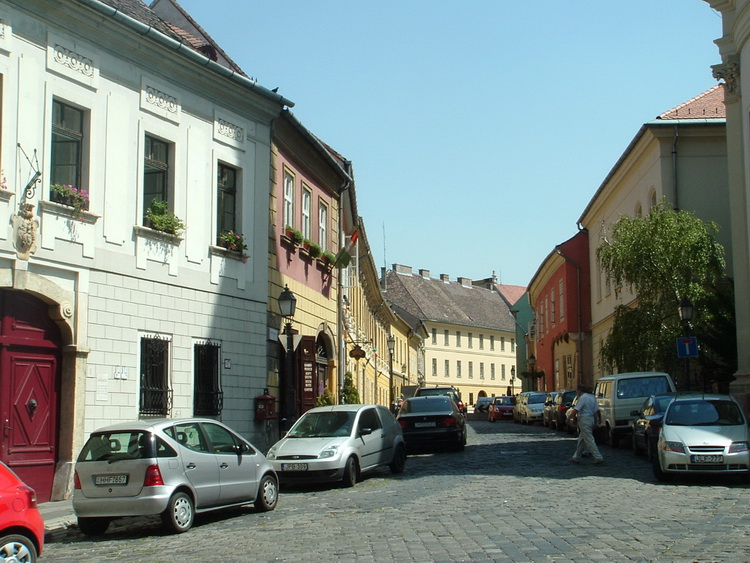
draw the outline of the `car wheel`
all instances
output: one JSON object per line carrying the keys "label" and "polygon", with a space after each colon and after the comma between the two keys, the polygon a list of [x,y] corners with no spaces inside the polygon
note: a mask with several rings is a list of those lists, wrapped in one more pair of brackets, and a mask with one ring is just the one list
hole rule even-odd
{"label": "car wheel", "polygon": [[400,444],[395,450],[393,459],[390,465],[390,469],[392,473],[396,474],[403,473],[406,463],[407,456],[405,446]]}
{"label": "car wheel", "polygon": [[655,454],[650,437],[646,434],[646,456],[648,461],[653,461]]}
{"label": "car wheel", "polygon": [[108,528],[110,523],[109,519],[103,518],[89,518],[79,517],[77,520],[79,529],[84,535],[91,536],[98,536],[104,534]]}
{"label": "car wheel", "polygon": [[192,527],[194,519],[194,507],[193,502],[190,496],[183,492],[177,492],[172,495],[169,501],[167,508],[162,514],[162,521],[165,527],[170,531],[174,533],[183,533],[187,531]]}
{"label": "car wheel", "polygon": [[0,537],[0,556],[5,561],[9,561],[27,563],[33,563],[37,561],[37,551],[33,542],[28,538],[22,535],[16,534],[9,535]]}
{"label": "car wheel", "polygon": [[342,482],[343,487],[351,487],[355,485],[357,481],[358,473],[358,467],[357,462],[354,455],[347,460],[345,467]]}
{"label": "car wheel", "polygon": [[609,428],[608,431],[608,442],[609,446],[613,448],[617,448],[619,439],[614,430],[615,429]]}
{"label": "car wheel", "polygon": [[632,435],[632,449],[636,455],[640,454],[641,452],[638,446],[635,434],[634,432]]}
{"label": "car wheel", "polygon": [[270,474],[266,474],[262,479],[259,487],[257,497],[254,504],[256,510],[264,512],[274,510],[277,504],[279,488],[277,480]]}
{"label": "car wheel", "polygon": [[654,477],[658,480],[664,482],[668,482],[672,480],[672,475],[669,474],[663,471],[661,467],[658,455],[654,455],[652,464]]}

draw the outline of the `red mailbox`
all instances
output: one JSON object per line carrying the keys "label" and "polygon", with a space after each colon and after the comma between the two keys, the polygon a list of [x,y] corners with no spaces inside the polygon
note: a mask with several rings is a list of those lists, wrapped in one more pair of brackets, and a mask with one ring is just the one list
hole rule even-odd
{"label": "red mailbox", "polygon": [[277,417],[276,410],[276,397],[267,394],[255,397],[255,418],[259,421],[274,419]]}

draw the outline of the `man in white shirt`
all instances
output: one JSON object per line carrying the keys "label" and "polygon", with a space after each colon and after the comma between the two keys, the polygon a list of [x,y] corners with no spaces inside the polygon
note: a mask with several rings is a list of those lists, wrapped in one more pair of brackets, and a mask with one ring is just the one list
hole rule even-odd
{"label": "man in white shirt", "polygon": [[579,434],[576,451],[570,461],[574,463],[580,463],[580,459],[584,452],[584,450],[588,450],[594,458],[593,464],[602,464],[603,458],[595,442],[593,431],[594,427],[600,423],[600,414],[598,405],[595,396],[589,392],[587,387],[583,385],[578,385],[577,390],[578,399],[573,409],[571,416],[571,421],[578,423]]}

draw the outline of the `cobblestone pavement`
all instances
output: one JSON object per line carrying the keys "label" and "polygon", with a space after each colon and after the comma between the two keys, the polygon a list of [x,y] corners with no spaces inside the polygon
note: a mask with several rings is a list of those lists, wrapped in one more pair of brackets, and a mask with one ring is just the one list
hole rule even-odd
{"label": "cobblestone pavement", "polygon": [[673,484],[656,483],[647,461],[628,450],[602,447],[605,463],[596,467],[586,459],[578,466],[568,462],[576,441],[567,435],[538,426],[472,421],[469,442],[465,452],[410,456],[404,474],[392,476],[387,470],[370,475],[353,488],[315,487],[283,489],[276,511],[257,514],[250,508],[197,517],[195,528],[183,535],[167,535],[160,529],[158,519],[134,519],[114,523],[104,537],[91,541],[72,528],[48,539],[44,561],[146,561],[150,562],[239,561],[413,561],[418,562],[495,561],[750,561],[748,487],[736,480],[695,478]]}

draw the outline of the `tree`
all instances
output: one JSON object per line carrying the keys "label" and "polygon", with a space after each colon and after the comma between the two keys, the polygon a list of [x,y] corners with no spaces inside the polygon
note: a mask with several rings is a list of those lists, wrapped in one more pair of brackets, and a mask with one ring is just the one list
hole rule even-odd
{"label": "tree", "polygon": [[343,399],[345,404],[359,404],[360,402],[358,391],[354,385],[352,372],[346,372],[344,381],[343,392]]}
{"label": "tree", "polygon": [[[676,338],[685,332],[677,313],[679,304],[684,298],[693,302],[692,334],[698,336],[701,347],[702,368],[725,373],[736,361],[736,351],[728,352],[726,342],[734,338],[733,306],[727,308],[727,299],[731,303],[733,299],[724,278],[724,249],[715,239],[718,228],[714,223],[703,221],[690,212],[672,210],[664,200],[645,217],[622,217],[614,224],[610,236],[605,238],[597,249],[597,259],[601,268],[612,283],[617,296],[626,285],[637,297],[633,303],[619,306],[615,309],[613,328],[601,350],[601,366],[607,372],[653,370],[681,373],[676,351]],[[710,374],[704,374],[706,381],[718,379]]]}

